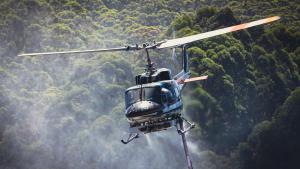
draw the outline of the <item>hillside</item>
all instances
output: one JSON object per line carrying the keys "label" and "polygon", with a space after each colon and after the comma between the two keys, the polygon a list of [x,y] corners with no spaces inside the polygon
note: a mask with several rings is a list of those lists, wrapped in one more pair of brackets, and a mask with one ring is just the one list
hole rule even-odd
{"label": "hillside", "polygon": [[[299,154],[300,128],[297,122],[299,118],[300,52],[300,5],[295,1],[279,0],[261,1],[179,0],[166,1],[162,0],[143,1],[113,0],[2,0],[0,4],[0,126],[0,168],[21,169],[98,168],[125,168],[174,169],[186,167],[180,140],[175,130],[148,135],[125,147],[119,142],[126,134],[128,125],[124,115],[124,90],[134,84],[134,75],[143,72],[145,61],[145,52],[124,52],[43,57],[17,57],[18,53],[29,52],[58,51],[74,49],[88,49],[121,46],[195,34],[276,15],[281,16],[281,20],[274,23],[193,43],[189,48],[190,64],[193,76],[208,74],[209,78],[206,82],[199,82],[188,84],[184,92],[184,115],[198,125],[188,136],[194,167],[210,169],[217,168],[229,168],[250,169],[299,168],[297,161]],[[178,71],[180,58],[176,61],[172,59],[170,49],[157,52],[150,52],[157,67],[167,67],[172,69],[173,75]]]}

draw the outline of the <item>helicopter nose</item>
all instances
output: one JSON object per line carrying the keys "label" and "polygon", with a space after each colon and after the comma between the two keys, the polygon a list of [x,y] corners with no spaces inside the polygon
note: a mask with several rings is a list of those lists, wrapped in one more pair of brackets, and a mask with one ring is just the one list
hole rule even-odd
{"label": "helicopter nose", "polygon": [[129,118],[141,117],[150,116],[154,116],[158,113],[162,111],[162,106],[160,104],[150,101],[139,101],[130,106],[126,111],[126,117]]}

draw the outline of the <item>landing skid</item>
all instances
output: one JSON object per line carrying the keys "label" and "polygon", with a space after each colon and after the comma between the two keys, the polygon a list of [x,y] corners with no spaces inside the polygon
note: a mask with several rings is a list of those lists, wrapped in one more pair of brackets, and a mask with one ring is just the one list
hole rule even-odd
{"label": "landing skid", "polygon": [[130,133],[129,136],[125,142],[122,138],[121,142],[124,144],[126,144],[139,137],[139,134],[137,133]]}
{"label": "landing skid", "polygon": [[[176,126],[177,131],[180,136],[181,134],[184,149],[187,162],[188,168],[189,169],[193,169],[192,163],[191,159],[189,155],[189,152],[185,135],[185,133],[189,131],[195,127],[195,124],[190,122],[184,118],[182,117],[177,117],[175,126]],[[126,141],[122,140],[120,141],[124,144],[126,144],[139,137],[139,134],[137,133],[130,133]],[[188,128],[184,129],[184,125],[183,124],[185,121],[189,126]]]}

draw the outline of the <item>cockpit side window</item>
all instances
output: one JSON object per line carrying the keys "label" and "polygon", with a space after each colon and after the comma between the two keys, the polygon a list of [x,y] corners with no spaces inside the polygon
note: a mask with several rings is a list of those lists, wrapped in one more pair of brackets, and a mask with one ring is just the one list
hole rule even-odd
{"label": "cockpit side window", "polygon": [[147,87],[143,88],[143,100],[153,101],[157,103],[161,103],[161,88],[159,87]]}
{"label": "cockpit side window", "polygon": [[172,85],[172,83],[165,83],[163,86],[163,88],[169,92],[167,99],[168,100],[168,104],[172,104],[177,101],[177,99],[179,95],[178,90],[176,93],[176,86]]}
{"label": "cockpit side window", "polygon": [[162,98],[163,102],[169,104],[174,104],[172,103],[176,102],[177,97],[176,97],[175,93],[172,93],[169,89],[165,88],[162,88]]}
{"label": "cockpit side window", "polygon": [[130,90],[125,93],[125,98],[126,108],[133,104],[134,103],[140,100],[140,89],[132,89],[134,90]]}

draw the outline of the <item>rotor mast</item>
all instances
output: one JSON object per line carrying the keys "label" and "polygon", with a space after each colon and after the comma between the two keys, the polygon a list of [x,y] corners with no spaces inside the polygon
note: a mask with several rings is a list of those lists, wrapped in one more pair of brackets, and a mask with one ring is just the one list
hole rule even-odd
{"label": "rotor mast", "polygon": [[149,75],[153,74],[153,73],[155,69],[153,66],[154,66],[154,64],[151,60],[149,54],[149,52],[147,48],[145,48],[146,53],[147,57],[147,66],[146,64],[147,68],[146,71],[147,71],[151,74]]}

